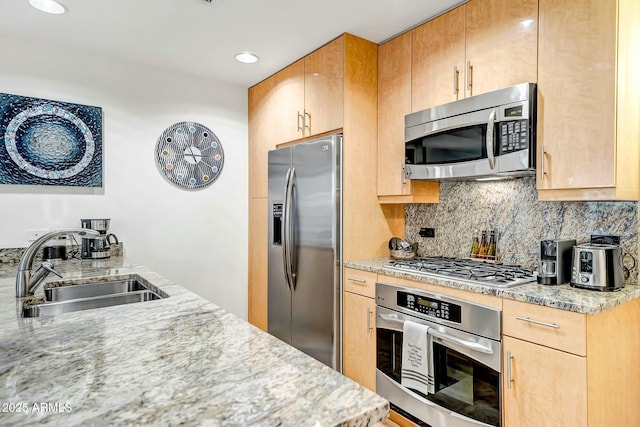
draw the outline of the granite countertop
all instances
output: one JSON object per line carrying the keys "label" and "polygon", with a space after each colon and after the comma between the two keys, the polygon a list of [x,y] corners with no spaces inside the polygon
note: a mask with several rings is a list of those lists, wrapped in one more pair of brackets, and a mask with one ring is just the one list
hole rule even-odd
{"label": "granite countertop", "polygon": [[368,260],[345,262],[343,266],[351,268],[417,281],[489,295],[580,313],[589,314],[597,314],[615,307],[624,303],[640,297],[640,286],[636,284],[628,284],[622,289],[612,292],[603,292],[573,288],[569,285],[546,286],[535,283],[521,285],[510,288],[497,288],[453,279],[430,277],[418,274],[406,273],[384,268],[386,264],[390,262],[390,258],[377,258]]}
{"label": "granite countertop", "polygon": [[[387,401],[328,367],[180,286],[141,266],[132,264],[119,256],[106,260],[66,261],[56,268],[69,280],[93,277],[138,275],[171,296],[165,299],[76,312],[49,318],[22,318],[18,313],[15,292],[15,265],[0,264],[0,425],[166,425],[257,426],[365,426],[374,424],[385,418],[389,408]],[[43,294],[42,287],[35,294]]]}

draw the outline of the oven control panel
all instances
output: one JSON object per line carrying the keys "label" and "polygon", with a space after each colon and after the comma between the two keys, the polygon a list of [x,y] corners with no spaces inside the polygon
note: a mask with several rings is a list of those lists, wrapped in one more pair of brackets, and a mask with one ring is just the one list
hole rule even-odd
{"label": "oven control panel", "polygon": [[399,291],[397,294],[397,306],[408,309],[420,314],[445,320],[458,323],[461,323],[461,308],[459,305],[415,294]]}

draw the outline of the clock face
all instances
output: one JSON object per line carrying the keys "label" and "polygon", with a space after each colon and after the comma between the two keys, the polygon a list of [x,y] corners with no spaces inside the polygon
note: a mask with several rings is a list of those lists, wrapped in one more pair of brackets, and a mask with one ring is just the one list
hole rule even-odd
{"label": "clock face", "polygon": [[222,170],[224,162],[224,154],[222,146],[215,134],[206,126],[193,122],[180,122],[172,125],[163,132],[157,141],[155,156],[157,166],[162,175],[170,182],[178,187],[191,190],[204,188],[216,180]]}

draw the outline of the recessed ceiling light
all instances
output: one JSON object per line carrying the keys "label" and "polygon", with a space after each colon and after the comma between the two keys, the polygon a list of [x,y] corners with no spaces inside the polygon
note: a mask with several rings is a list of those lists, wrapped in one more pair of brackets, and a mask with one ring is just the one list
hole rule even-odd
{"label": "recessed ceiling light", "polygon": [[44,12],[52,14],[62,14],[67,12],[67,7],[60,3],[54,0],[29,0],[29,3],[34,7]]}
{"label": "recessed ceiling light", "polygon": [[259,60],[258,56],[252,53],[248,52],[242,52],[244,53],[239,53],[235,55],[235,59],[240,62],[249,64],[257,62]]}

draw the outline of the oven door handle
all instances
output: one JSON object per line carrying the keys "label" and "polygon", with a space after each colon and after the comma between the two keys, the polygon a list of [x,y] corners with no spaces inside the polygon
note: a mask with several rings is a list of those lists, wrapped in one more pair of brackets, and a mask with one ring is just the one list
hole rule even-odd
{"label": "oven door handle", "polygon": [[393,314],[381,314],[381,313],[377,316],[384,320],[401,324],[404,324],[404,320],[399,319],[397,315]]}
{"label": "oven door handle", "polygon": [[480,344],[468,341],[443,333],[432,328],[430,328],[427,333],[433,336],[441,339],[447,341],[457,344],[469,349],[487,354],[494,354],[493,348],[486,347]]}

